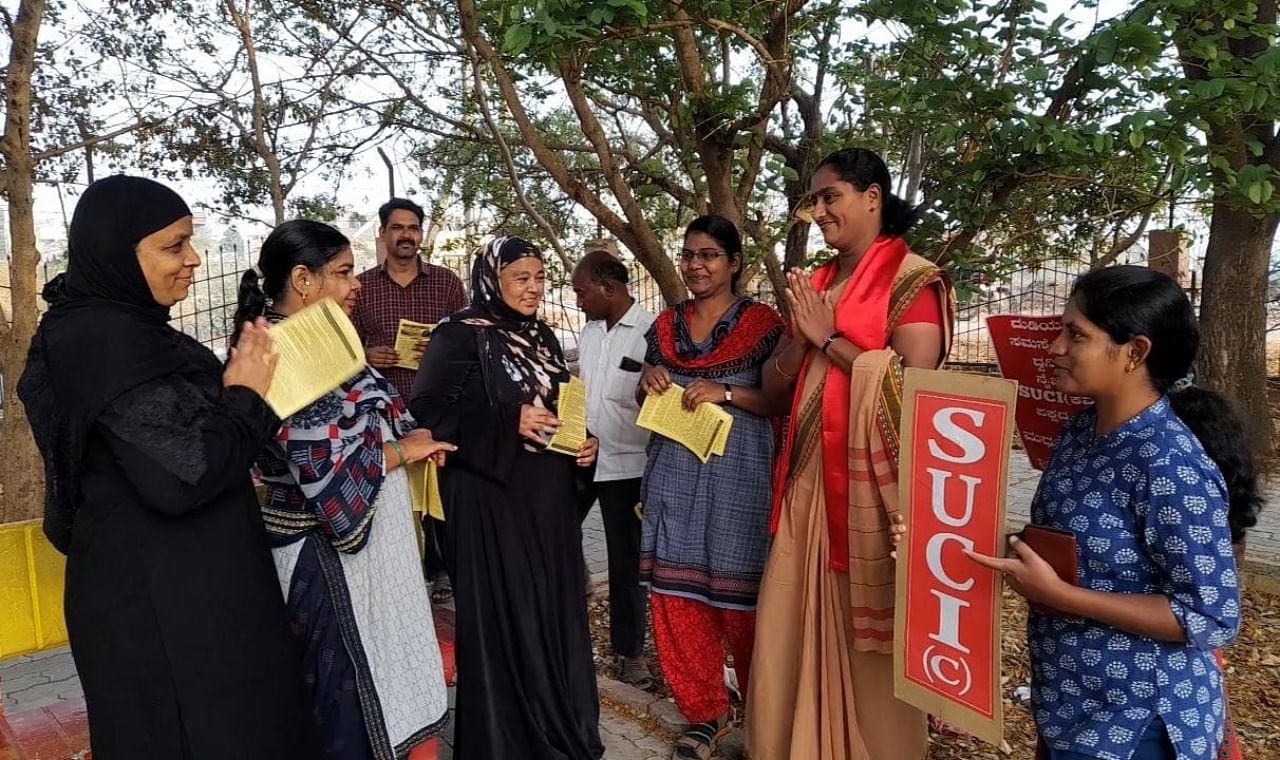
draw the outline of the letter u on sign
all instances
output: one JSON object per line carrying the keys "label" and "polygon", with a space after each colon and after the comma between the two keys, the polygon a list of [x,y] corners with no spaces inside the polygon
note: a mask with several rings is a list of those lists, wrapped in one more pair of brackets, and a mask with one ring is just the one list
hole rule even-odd
{"label": "letter u on sign", "polygon": [[1001,578],[966,557],[965,549],[989,555],[1003,553],[1007,474],[1018,384],[1011,380],[953,372],[907,369],[904,388],[899,479],[900,505],[909,531],[899,547],[896,572],[895,659],[895,695],[999,747],[1004,737],[1000,690]]}

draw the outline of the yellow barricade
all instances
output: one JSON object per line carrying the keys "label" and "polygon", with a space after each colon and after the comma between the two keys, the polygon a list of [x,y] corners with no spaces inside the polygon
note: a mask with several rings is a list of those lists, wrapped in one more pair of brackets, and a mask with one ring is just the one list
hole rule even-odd
{"label": "yellow barricade", "polygon": [[65,559],[44,537],[39,520],[0,524],[0,659],[67,644],[68,638],[63,613]]}

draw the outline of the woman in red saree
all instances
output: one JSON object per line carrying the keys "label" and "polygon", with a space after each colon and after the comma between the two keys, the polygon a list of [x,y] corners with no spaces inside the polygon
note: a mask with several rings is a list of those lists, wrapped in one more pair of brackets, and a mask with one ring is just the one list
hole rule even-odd
{"label": "woman in red saree", "polygon": [[792,315],[791,334],[765,366],[765,391],[793,396],[790,423],[774,477],[773,545],[760,592],[755,652],[747,709],[748,746],[754,760],[922,760],[927,752],[926,715],[892,696],[894,565],[890,553],[890,525],[897,510],[897,461],[903,367],[937,368],[947,355],[954,316],[954,295],[944,271],[910,251],[901,236],[915,222],[916,210],[892,193],[888,170],[880,156],[865,149],[845,149],[826,157],[811,182],[813,219],[836,254],[809,278],[792,273],[787,296]]}

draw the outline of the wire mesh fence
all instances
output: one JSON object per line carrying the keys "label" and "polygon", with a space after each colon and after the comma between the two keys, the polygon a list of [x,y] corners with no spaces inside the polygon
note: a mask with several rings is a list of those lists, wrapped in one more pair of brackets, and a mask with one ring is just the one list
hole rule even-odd
{"label": "wire mesh fence", "polygon": [[1056,315],[1062,312],[1074,280],[1089,269],[1081,262],[1056,260],[1042,262],[1016,271],[995,280],[984,274],[961,275],[954,278],[959,302],[952,352],[948,363],[952,368],[986,372],[995,370],[994,350],[986,326],[986,317],[1002,314],[1037,315]]}
{"label": "wire mesh fence", "polygon": [[[996,279],[984,274],[966,274],[955,277],[960,301],[950,364],[953,368],[980,371],[995,371],[995,357],[986,328],[986,317],[996,314],[1058,315],[1064,307],[1073,281],[1089,269],[1086,263],[1053,259],[1028,266]],[[224,356],[232,330],[240,280],[244,271],[253,266],[257,251],[245,246],[226,246],[206,251],[188,298],[173,308],[173,326]],[[541,317],[550,325],[567,352],[574,354],[586,318],[578,307],[567,272],[552,266]],[[656,314],[666,306],[656,279],[639,264],[629,264],[631,293],[642,307]],[[760,276],[747,288],[751,297],[777,307],[777,299],[767,278]],[[468,283],[471,258],[449,255],[436,261]],[[8,262],[0,259],[0,303],[10,315],[10,287]],[[41,265],[37,274],[37,289],[64,269],[64,262]],[[1280,324],[1280,289],[1274,289],[1267,310],[1276,316],[1272,323]],[[1198,303],[1198,273],[1193,273],[1189,295]]]}
{"label": "wire mesh fence", "polygon": [[[256,252],[245,246],[225,246],[202,252],[202,264],[197,271],[188,297],[171,310],[173,326],[225,357],[228,340],[231,336],[242,274],[255,264]],[[550,273],[547,292],[541,316],[554,330],[566,350],[574,350],[586,319],[577,304],[568,275],[554,268]],[[643,308],[656,313],[665,306],[657,281],[637,262],[630,266],[631,292]],[[456,274],[465,283],[469,282],[471,261],[469,257],[449,256],[434,262]],[[6,315],[12,314],[9,262],[0,259],[0,303]],[[50,280],[65,269],[65,262],[41,264],[37,271],[37,293]],[[38,298],[38,309],[45,310],[46,304]]]}

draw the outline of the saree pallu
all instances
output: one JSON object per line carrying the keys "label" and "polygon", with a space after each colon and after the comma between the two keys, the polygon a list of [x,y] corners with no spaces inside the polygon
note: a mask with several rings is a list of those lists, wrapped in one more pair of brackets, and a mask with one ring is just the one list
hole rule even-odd
{"label": "saree pallu", "polygon": [[[847,447],[843,463],[848,475],[843,541],[833,541],[825,476],[823,413],[827,359],[811,349],[798,390],[787,458],[779,464],[780,509],[775,513],[776,535],[763,582],[758,612],[757,643],[747,710],[748,747],[754,759],[769,760],[804,757],[819,760],[922,760],[927,750],[926,715],[892,696],[892,659],[894,576],[888,533],[890,515],[897,510],[897,468],[903,373],[901,358],[884,348],[860,353],[849,374]],[[902,261],[887,302],[886,324],[894,328],[917,296],[929,289],[940,299],[945,349],[949,347],[951,291],[944,275],[930,263],[909,254]]]}
{"label": "saree pallu", "polygon": [[[835,432],[824,428],[826,407],[833,403],[825,386],[832,376],[825,355],[811,348],[802,370],[787,443],[777,465],[774,527],[776,531],[781,512],[799,480],[812,474],[805,466],[814,458],[825,508],[828,534],[828,568],[848,578],[855,647],[860,651],[892,654],[892,612],[894,605],[894,568],[888,529],[893,515],[899,511],[897,483],[904,369],[901,358],[888,347],[888,338],[917,297],[937,296],[942,317],[942,349],[937,361],[940,365],[950,351],[954,313],[954,295],[945,272],[921,257],[906,253],[888,293],[884,348],[862,351],[848,373],[847,424],[840,461],[833,462],[831,440]],[[840,503],[832,504],[831,468],[847,472]],[[835,292],[838,302],[843,300],[843,292]]]}

